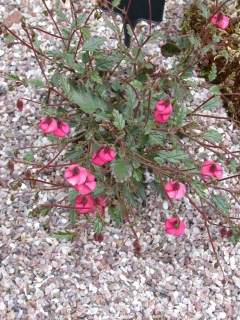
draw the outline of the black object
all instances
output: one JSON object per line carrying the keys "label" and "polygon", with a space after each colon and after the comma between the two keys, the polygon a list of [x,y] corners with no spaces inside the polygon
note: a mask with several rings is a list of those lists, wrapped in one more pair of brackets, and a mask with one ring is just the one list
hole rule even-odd
{"label": "black object", "polygon": [[130,41],[131,39],[127,28],[128,24],[133,30],[138,22],[142,20],[157,22],[161,22],[163,18],[165,0],[121,0],[119,6],[116,8],[112,8],[112,0],[98,0],[102,9],[107,10],[112,10],[116,13],[122,15],[123,19],[124,26],[125,44],[128,48],[130,45]]}

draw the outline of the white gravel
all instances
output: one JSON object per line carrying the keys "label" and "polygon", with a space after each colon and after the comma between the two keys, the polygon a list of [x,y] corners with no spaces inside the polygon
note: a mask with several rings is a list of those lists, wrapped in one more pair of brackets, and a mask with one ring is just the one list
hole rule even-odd
{"label": "white gravel", "polygon": [[[139,211],[136,223],[136,229],[141,241],[142,256],[134,256],[131,231],[126,225],[122,230],[109,225],[104,233],[104,240],[101,244],[94,242],[91,230],[83,224],[79,226],[79,236],[73,243],[56,240],[50,236],[51,232],[68,228],[68,213],[57,209],[48,217],[33,217],[28,213],[40,203],[51,200],[54,194],[50,193],[39,194],[38,198],[23,185],[16,190],[0,189],[1,204],[0,221],[0,320],[22,319],[31,320],[52,319],[123,320],[127,319],[212,320],[218,319],[235,320],[240,319],[240,244],[235,245],[222,241],[217,230],[212,229],[214,242],[225,274],[225,280],[220,269],[216,268],[215,261],[204,225],[197,213],[192,210],[188,202],[184,202],[182,209],[188,223],[187,233],[178,239],[167,236],[163,229],[163,222],[167,213],[167,205],[150,193],[147,208]],[[13,156],[14,150],[32,143],[36,146],[50,143],[39,135],[37,128],[40,111],[38,106],[25,102],[23,113],[16,110],[16,102],[19,97],[36,98],[36,92],[30,88],[20,87],[12,91],[2,74],[12,72],[34,78],[40,75],[31,54],[18,45],[6,50],[0,37],[0,86],[2,90],[0,97],[0,176],[2,185],[8,185],[10,181],[24,170],[25,166],[17,164],[12,178],[6,168],[8,160]],[[34,22],[39,21],[42,26],[48,27],[47,23],[39,14],[41,10],[40,1],[14,0],[0,0],[0,19],[17,7]],[[239,149],[239,130],[235,129],[226,122],[222,122],[226,140],[235,150]],[[177,15],[182,15],[178,8],[188,1],[167,1],[166,26],[172,23]],[[205,98],[208,93],[200,89],[194,92],[196,104]],[[220,108],[217,115],[225,115],[225,111]],[[19,159],[25,152],[24,150],[19,153]],[[50,158],[54,155],[50,152],[46,158]],[[239,215],[239,206],[234,213]],[[61,172],[56,174],[56,178],[61,176]],[[35,155],[35,162],[39,158]]]}

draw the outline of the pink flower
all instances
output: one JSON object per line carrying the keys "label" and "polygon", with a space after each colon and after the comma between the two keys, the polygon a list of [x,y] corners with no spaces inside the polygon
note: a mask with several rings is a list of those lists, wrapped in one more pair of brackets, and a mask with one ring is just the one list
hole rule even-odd
{"label": "pink flower", "polygon": [[78,165],[79,164],[74,164],[67,168],[65,172],[64,177],[73,187],[83,195],[86,195],[93,191],[96,187],[96,185],[95,176],[87,169]]}
{"label": "pink flower", "polygon": [[156,104],[154,115],[155,123],[156,121],[159,125],[160,124],[166,123],[169,119],[173,111],[173,107],[171,103],[167,100],[159,100]]}
{"label": "pink flower", "polygon": [[78,213],[83,214],[93,213],[94,212],[96,208],[95,204],[94,199],[91,195],[78,195],[75,199],[75,209],[76,209]]}
{"label": "pink flower", "polygon": [[181,199],[185,196],[186,192],[186,188],[184,184],[176,181],[169,181],[165,186],[165,188],[164,188],[167,194],[170,199],[180,200]]}
{"label": "pink flower", "polygon": [[99,149],[93,154],[92,159],[92,163],[98,166],[102,166],[112,161],[116,158],[116,152],[113,148],[109,147],[102,147]]}
{"label": "pink flower", "polygon": [[180,220],[178,216],[173,216],[165,220],[165,229],[166,233],[167,233],[174,236],[180,236],[184,234],[186,226],[184,222]]}
{"label": "pink flower", "polygon": [[80,194],[85,195],[86,195],[93,191],[96,187],[96,183],[95,176],[88,170],[87,169],[87,174],[86,179],[84,183],[78,183],[74,186],[76,190],[80,192]]}
{"label": "pink flower", "polygon": [[86,181],[86,178],[88,174],[87,171],[87,169],[77,164],[72,164],[70,167],[69,166],[65,172],[64,177],[70,184],[74,186],[75,185],[79,183],[82,184]]}
{"label": "pink flower", "polygon": [[41,119],[39,124],[39,128],[45,133],[47,134],[52,133],[57,129],[57,122],[55,118],[50,117],[46,117],[46,118]]}
{"label": "pink flower", "polygon": [[66,123],[61,120],[57,120],[57,127],[53,132],[54,136],[59,137],[63,137],[67,135],[68,133],[69,135],[70,130],[70,126]]}
{"label": "pink flower", "polygon": [[102,196],[99,196],[99,197],[95,199],[95,201],[96,205],[100,212],[100,213],[104,214],[105,210],[107,206],[107,201],[106,197]]}
{"label": "pink flower", "polygon": [[210,21],[211,23],[211,24],[220,29],[224,30],[228,28],[230,22],[230,18],[229,17],[224,15],[220,12],[215,14],[211,17]]}
{"label": "pink flower", "polygon": [[222,166],[218,163],[217,163],[212,160],[205,160],[203,164],[200,171],[202,176],[203,176],[203,179],[207,181],[208,180],[211,178],[215,178],[219,180],[220,179],[223,177],[223,171]]}

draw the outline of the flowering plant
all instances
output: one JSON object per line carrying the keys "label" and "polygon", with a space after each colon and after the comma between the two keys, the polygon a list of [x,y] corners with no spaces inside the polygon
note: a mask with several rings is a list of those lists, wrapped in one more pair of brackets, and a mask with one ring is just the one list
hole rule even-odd
{"label": "flowering plant", "polygon": [[[198,62],[198,69],[199,74],[212,84],[218,85],[224,105],[229,115],[235,119],[238,126],[239,124],[240,115],[239,106],[240,99],[239,96],[239,88],[240,61],[239,57],[240,11],[239,1],[226,0],[218,7],[213,7],[210,12],[208,1],[194,1],[185,13],[182,25],[182,30],[183,34],[192,33],[204,47],[211,41],[216,45],[209,46],[209,48]],[[209,21],[207,32],[206,32],[206,21]]]}
{"label": "flowering plant", "polygon": [[[174,35],[174,39],[168,44],[168,36],[157,30],[153,31],[150,23],[150,32],[140,36],[131,30],[134,40],[131,49],[127,49],[123,44],[121,35],[122,31],[115,17],[106,18],[106,29],[118,40],[109,49],[109,39],[103,35],[97,35],[93,27],[93,21],[99,18],[100,13],[96,5],[89,11],[79,13],[71,0],[67,14],[62,8],[63,4],[59,1],[51,8],[42,0],[45,12],[53,23],[56,34],[34,27],[23,20],[22,27],[27,37],[23,39],[4,24],[3,29],[7,36],[11,35],[33,52],[42,72],[43,80],[40,85],[47,91],[47,99],[36,101],[23,97],[18,102],[18,106],[25,101],[41,104],[43,108],[42,117],[39,121],[39,133],[49,138],[52,143],[43,148],[54,147],[58,149],[56,156],[38,170],[30,166],[23,177],[18,178],[23,182],[31,181],[35,187],[46,183],[57,189],[70,190],[68,200],[64,203],[42,204],[42,209],[58,207],[70,210],[73,224],[85,217],[93,222],[95,239],[101,240],[107,213],[116,224],[129,223],[136,238],[134,244],[138,252],[139,246],[137,234],[134,228],[134,218],[140,205],[147,201],[146,188],[147,184],[169,203],[168,216],[165,222],[166,233],[176,236],[184,234],[187,223],[187,216],[178,211],[182,202],[187,201],[202,217],[208,231],[212,223],[231,231],[231,237],[235,242],[239,237],[239,227],[230,216],[231,205],[229,196],[238,201],[236,195],[240,190],[233,188],[224,188],[224,182],[239,177],[239,157],[226,146],[220,133],[213,129],[209,129],[203,119],[216,117],[204,113],[218,108],[221,103],[219,92],[211,90],[213,95],[197,106],[191,88],[196,85],[194,70],[197,61],[204,56],[208,46],[214,46],[216,42],[210,40],[202,49],[200,40],[190,35]],[[174,65],[167,69],[159,68],[157,54],[147,55],[144,47],[157,39],[162,41],[162,54],[168,57],[173,56]],[[63,168],[61,173],[62,183],[44,180],[44,173],[53,171]],[[50,38],[52,50],[45,49],[41,34]],[[221,17],[211,16],[209,10],[208,17],[214,25],[222,21]],[[206,211],[206,207],[213,209],[216,222],[213,223]],[[154,178],[150,181],[146,181],[146,172],[151,172]],[[204,149],[200,152],[193,152],[193,148]],[[226,26],[226,21],[220,25],[223,30]],[[202,108],[203,114],[197,113]],[[223,235],[230,235],[227,231]]]}

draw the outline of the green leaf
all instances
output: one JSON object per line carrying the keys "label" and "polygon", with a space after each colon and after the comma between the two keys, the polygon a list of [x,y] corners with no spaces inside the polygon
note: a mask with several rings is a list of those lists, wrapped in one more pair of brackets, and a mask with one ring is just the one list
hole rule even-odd
{"label": "green leaf", "polygon": [[129,179],[132,175],[132,167],[128,160],[123,159],[119,159],[114,161],[111,164],[112,173],[115,178],[117,182],[124,182]]}
{"label": "green leaf", "polygon": [[197,180],[193,179],[191,183],[191,187],[193,191],[195,191],[198,196],[202,198],[205,196],[206,186],[201,182]]}
{"label": "green leaf", "polygon": [[161,47],[161,52],[164,57],[171,57],[177,55],[179,55],[181,53],[181,49],[173,42],[169,42],[165,44]]}
{"label": "green leaf", "polygon": [[125,91],[126,93],[126,98],[128,109],[131,111],[135,109],[137,105],[138,101],[137,102],[136,94],[133,88],[129,86],[128,86]]}
{"label": "green leaf", "polygon": [[94,83],[95,82],[99,84],[102,84],[103,83],[102,79],[97,71],[94,71],[91,75],[91,79]]}
{"label": "green leaf", "polygon": [[240,240],[240,227],[238,226],[233,226],[231,230],[232,232],[232,238],[231,236],[230,240],[235,246]]}
{"label": "green leaf", "polygon": [[142,82],[141,82],[137,80],[133,80],[131,83],[132,85],[135,89],[140,91],[143,90],[144,86],[143,86]]}
{"label": "green leaf", "polygon": [[189,158],[187,154],[184,151],[180,150],[174,150],[172,151],[163,151],[159,152],[157,157],[154,158],[155,161],[160,164],[164,163],[166,161],[173,163],[178,163],[182,161],[188,160]]}
{"label": "green leaf", "polygon": [[210,86],[209,91],[214,95],[220,95],[221,93],[219,86],[215,85],[211,87]]}
{"label": "green leaf", "polygon": [[50,142],[55,143],[59,142],[59,139],[58,138],[54,136],[48,135],[47,138]]}
{"label": "green leaf", "polygon": [[74,204],[76,196],[79,195],[79,192],[73,189],[74,190],[69,191],[68,196],[68,202],[72,205]]}
{"label": "green leaf", "polygon": [[166,134],[164,133],[159,133],[156,132],[149,134],[149,145],[164,145],[166,140]]}
{"label": "green leaf", "polygon": [[108,211],[112,219],[117,225],[121,225],[123,222],[123,218],[122,213],[120,209],[115,207],[109,207]]}
{"label": "green leaf", "polygon": [[217,75],[217,68],[215,63],[214,62],[211,66],[211,69],[208,75],[208,79],[210,82],[216,79]]}
{"label": "green leaf", "polygon": [[116,92],[119,92],[121,89],[121,85],[119,81],[120,80],[113,80],[112,85],[111,84],[112,89]]}
{"label": "green leaf", "polygon": [[211,200],[215,205],[224,215],[228,215],[230,208],[231,207],[229,201],[228,203],[228,199],[224,196],[220,195],[212,195]]}
{"label": "green leaf", "polygon": [[82,111],[86,113],[91,114],[100,109],[104,111],[108,108],[107,105],[104,100],[97,96],[93,94],[90,90],[86,90],[82,88],[74,86],[67,78],[63,77],[61,77],[60,82],[62,90],[63,88],[64,93],[68,98],[71,102],[79,106]]}
{"label": "green leaf", "polygon": [[[71,190],[70,192],[69,190],[68,197],[68,201],[71,206],[74,206],[76,196],[80,193],[75,190]],[[70,220],[72,224],[76,224],[78,215],[77,214],[76,210],[72,209],[69,212],[69,214]]]}
{"label": "green leaf", "polygon": [[47,208],[40,205],[39,207],[38,205],[38,207],[34,209],[29,212],[29,216],[35,217],[40,216],[47,216],[51,210],[53,208]]}
{"label": "green leaf", "polygon": [[229,168],[231,173],[236,174],[238,171],[239,164],[238,163],[236,160],[231,160],[231,161],[228,167]]}
{"label": "green leaf", "polygon": [[24,160],[27,161],[32,162],[34,159],[34,154],[30,151],[31,152],[27,152],[24,156]]}
{"label": "green leaf", "polygon": [[62,6],[60,0],[57,0],[55,6],[55,10],[59,21],[68,21],[68,19],[67,15],[65,15],[62,9]]}
{"label": "green leaf", "polygon": [[202,15],[206,18],[208,18],[210,15],[209,6],[208,6],[201,1],[196,1],[196,4],[197,6],[200,10]]}
{"label": "green leaf", "polygon": [[209,111],[222,106],[222,101],[220,97],[218,96],[216,96],[214,97],[207,102],[205,103],[204,108],[205,110],[209,110]]}
{"label": "green leaf", "polygon": [[8,80],[19,81],[21,81],[21,79],[18,75],[14,74],[9,74],[7,77]]}
{"label": "green leaf", "polygon": [[98,97],[93,94],[92,92],[83,90],[83,89],[78,88],[80,89],[73,89],[71,93],[71,98],[70,96],[71,101],[79,106],[81,110],[85,112],[90,114],[94,113],[97,109],[106,110],[107,108],[105,101]]}
{"label": "green leaf", "polygon": [[183,126],[184,122],[186,119],[188,111],[186,107],[184,106],[176,106],[174,109],[174,114],[172,118],[170,120],[170,125],[175,127],[179,128]]}
{"label": "green leaf", "polygon": [[94,232],[99,234],[100,233],[101,233],[103,229],[103,225],[102,220],[98,217],[97,216],[94,222]]}
{"label": "green leaf", "polygon": [[83,146],[75,145],[73,148],[68,151],[67,150],[66,157],[66,158],[75,162],[78,162],[83,155],[84,154],[84,150]]}
{"label": "green leaf", "polygon": [[115,53],[110,54],[112,55],[103,55],[96,58],[96,68],[102,71],[107,71],[113,69],[122,59],[122,58],[119,54]]}
{"label": "green leaf", "polygon": [[211,129],[209,130],[203,134],[203,138],[207,140],[208,141],[215,143],[215,142],[217,143],[221,143],[222,141],[222,136],[217,130]]}
{"label": "green leaf", "polygon": [[135,169],[133,172],[133,177],[137,182],[141,182],[143,179],[143,174],[141,170],[139,169]]}
{"label": "green leaf", "polygon": [[113,8],[114,7],[118,7],[120,4],[121,0],[113,0],[112,3]]}
{"label": "green leaf", "polygon": [[75,232],[67,231],[59,231],[52,234],[55,238],[62,240],[71,241],[72,241],[76,238],[77,234]]}
{"label": "green leaf", "polygon": [[123,130],[125,126],[125,119],[124,119],[122,114],[121,113],[120,114],[118,110],[114,109],[113,112],[114,121],[113,123],[116,128],[120,130]]}
{"label": "green leaf", "polygon": [[32,80],[28,80],[28,84],[29,84],[35,88],[43,88],[45,86],[44,82],[40,79],[30,79]]}
{"label": "green leaf", "polygon": [[103,194],[105,190],[105,188],[103,184],[101,184],[98,180],[97,184],[96,188],[95,188],[93,193],[95,197]]}
{"label": "green leaf", "polygon": [[96,51],[100,49],[100,48],[104,43],[106,39],[102,37],[93,37],[88,40],[86,41],[85,42],[83,46],[83,51]]}
{"label": "green leaf", "polygon": [[78,215],[76,211],[76,210],[73,209],[69,211],[69,215],[71,224],[76,224],[77,222]]}

